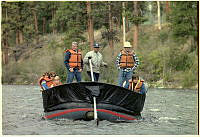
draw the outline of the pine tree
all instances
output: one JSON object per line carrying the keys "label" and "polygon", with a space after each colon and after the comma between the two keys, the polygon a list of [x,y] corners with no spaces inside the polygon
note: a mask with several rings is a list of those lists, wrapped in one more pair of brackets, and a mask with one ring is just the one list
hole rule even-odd
{"label": "pine tree", "polygon": [[193,39],[194,44],[192,46],[194,47],[191,49],[195,49],[197,48],[198,34],[198,21],[197,12],[198,2],[191,2],[187,1],[189,2],[173,2],[173,4],[171,8],[172,10],[170,15],[169,20],[171,23],[171,29],[173,33],[174,38],[177,42],[184,43],[185,43],[188,38],[192,37]]}

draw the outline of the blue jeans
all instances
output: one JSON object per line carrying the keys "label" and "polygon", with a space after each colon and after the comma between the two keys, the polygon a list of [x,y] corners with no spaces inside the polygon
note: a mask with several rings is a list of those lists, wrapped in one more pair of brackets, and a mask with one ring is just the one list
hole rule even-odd
{"label": "blue jeans", "polygon": [[[97,73],[93,72],[94,81],[98,82],[99,77],[99,73]],[[92,82],[91,74],[90,70],[89,72],[88,70],[87,73],[91,80]]]}
{"label": "blue jeans", "polygon": [[77,82],[80,82],[81,80],[81,72],[78,72],[78,69],[74,69],[74,72],[69,72],[71,71],[67,70],[67,83],[72,83],[74,78],[75,75],[75,77]]}
{"label": "blue jeans", "polygon": [[127,88],[128,90],[129,85],[129,81],[132,77],[133,73],[133,71],[127,71],[129,72],[123,71],[121,68],[118,76],[118,86],[119,86],[123,87],[124,80],[125,82],[126,80],[126,83],[124,87],[124,88]]}

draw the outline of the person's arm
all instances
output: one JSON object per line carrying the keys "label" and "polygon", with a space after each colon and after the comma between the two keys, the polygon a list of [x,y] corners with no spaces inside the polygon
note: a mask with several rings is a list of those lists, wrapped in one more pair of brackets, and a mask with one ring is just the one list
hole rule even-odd
{"label": "person's arm", "polygon": [[106,64],[103,60],[103,56],[100,54],[101,57],[100,66],[104,66],[107,67],[107,62]]}
{"label": "person's arm", "polygon": [[117,57],[116,62],[116,66],[119,70],[120,68],[120,62],[121,56],[121,52],[120,52]]}
{"label": "person's arm", "polygon": [[64,62],[64,63],[67,69],[69,70],[70,68],[69,64],[69,60],[71,56],[71,54],[68,50],[68,52],[65,52],[64,57],[65,55]]}
{"label": "person's arm", "polygon": [[83,67],[84,63],[83,65],[83,59],[81,57],[81,68],[83,71]]}
{"label": "person's arm", "polygon": [[89,52],[85,55],[85,56],[83,60],[83,64],[89,64],[89,62],[88,57],[91,56]]}
{"label": "person's arm", "polygon": [[140,94],[146,94],[147,92],[147,90],[144,83],[142,83],[141,90],[140,89]]}
{"label": "person's arm", "polygon": [[101,66],[103,66],[107,67],[107,63],[103,62],[103,59],[101,62]]}
{"label": "person's arm", "polygon": [[136,54],[133,54],[133,58],[135,63],[134,66],[130,69],[133,71],[137,68],[140,63],[139,64],[139,59]]}
{"label": "person's arm", "polygon": [[129,79],[129,85],[128,89],[131,90],[134,88],[131,86],[133,86],[132,81],[132,79]]}
{"label": "person's arm", "polygon": [[49,89],[49,87],[47,85],[45,80],[44,79],[41,83],[42,86],[44,90]]}

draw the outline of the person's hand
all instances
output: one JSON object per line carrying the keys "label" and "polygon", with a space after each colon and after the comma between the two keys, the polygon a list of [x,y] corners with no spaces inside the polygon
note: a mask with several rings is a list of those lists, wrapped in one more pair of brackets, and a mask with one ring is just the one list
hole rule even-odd
{"label": "person's hand", "polygon": [[134,93],[135,92],[139,93],[140,91],[140,89],[134,89]]}
{"label": "person's hand", "polygon": [[79,69],[78,72],[82,72],[82,69]]}
{"label": "person's hand", "polygon": [[70,68],[69,70],[70,72],[74,72],[73,68]]}

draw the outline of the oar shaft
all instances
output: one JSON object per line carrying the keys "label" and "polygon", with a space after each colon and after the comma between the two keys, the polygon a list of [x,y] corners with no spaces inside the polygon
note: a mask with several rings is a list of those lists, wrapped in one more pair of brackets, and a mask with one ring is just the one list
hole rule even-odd
{"label": "oar shaft", "polygon": [[97,98],[93,97],[94,103],[94,120],[97,120],[97,114],[96,103],[96,99]]}
{"label": "oar shaft", "polygon": [[[93,97],[94,107],[94,119],[97,123],[97,127],[98,125],[97,115],[96,102],[96,97]],[[91,74],[92,81],[94,82],[94,79],[93,72],[91,59],[89,59],[89,62]]]}
{"label": "oar shaft", "polygon": [[93,82],[94,80],[93,72],[91,59],[89,59],[89,64],[90,66],[91,78]]}

